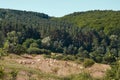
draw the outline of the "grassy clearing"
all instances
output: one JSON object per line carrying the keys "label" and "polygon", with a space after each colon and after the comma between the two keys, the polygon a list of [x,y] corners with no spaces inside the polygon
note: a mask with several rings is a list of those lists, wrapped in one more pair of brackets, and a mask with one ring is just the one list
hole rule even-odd
{"label": "grassy clearing", "polygon": [[[70,72],[69,69],[67,73],[67,71],[68,67],[71,71],[72,70],[74,66],[75,71],[76,69],[76,68],[80,67],[81,69],[81,65],[78,65],[83,63],[81,62],[76,62],[77,63],[79,64],[76,65],[71,63],[71,61],[59,61],[55,62],[58,65],[53,64],[51,65],[55,65],[51,67],[52,73],[48,71],[49,72],[44,72],[44,68],[46,71],[48,67],[49,67],[51,66],[45,67],[48,65],[46,64],[42,64],[38,66],[43,66],[42,68],[36,67],[39,63],[39,62],[32,65],[30,64],[19,64],[19,60],[25,60],[25,59],[29,61],[30,60],[36,60],[37,62],[37,59],[41,58],[42,62],[45,63],[46,63],[46,60],[49,60],[49,59],[46,59],[46,58],[42,60],[43,56],[39,55],[37,55],[37,56],[31,58],[31,57],[31,55],[21,55],[22,56],[18,55],[11,54],[7,56],[6,56],[1,59],[0,60],[0,66],[4,67],[4,71],[7,76],[5,76],[9,78],[6,79],[6,78],[3,80],[13,80],[13,79],[16,80],[95,80],[97,79],[93,78],[93,75],[97,75],[95,74],[99,73],[101,74],[96,76],[98,76],[102,75],[103,77],[102,73],[103,75],[105,71],[102,69],[108,69],[107,67],[109,66],[105,65],[99,64],[94,64],[93,66],[85,68],[84,71],[82,68],[82,72],[78,74],[79,73],[74,74],[74,72],[71,74],[60,76],[56,74],[59,73],[59,69],[63,69],[64,69],[64,72],[62,72],[62,74],[65,73],[66,74]],[[64,68],[65,65],[67,65],[67,69],[65,69]],[[51,63],[55,61],[50,59]],[[61,63],[62,68],[58,67],[60,66]],[[29,57],[32,59],[28,59],[28,58]],[[73,60],[74,64],[75,62],[75,60],[74,62]],[[71,66],[68,66],[69,65]],[[77,70],[78,72],[78,69]],[[12,76],[12,79],[11,78]],[[18,79],[19,78],[21,79]],[[27,58],[26,57],[27,56]]]}
{"label": "grassy clearing", "polygon": [[[52,74],[49,74],[49,73],[43,73],[41,71],[33,68],[27,67],[17,63],[13,61],[7,61],[7,60],[0,60],[0,65],[2,65],[7,71],[10,70],[10,71],[15,71],[15,70],[17,71],[20,72],[20,71],[23,71],[26,72],[29,78],[29,74],[33,75],[33,74],[36,75],[38,79],[44,79],[44,80],[49,80],[50,79],[51,80],[52,79],[52,80],[61,80],[61,78]],[[37,80],[37,79],[34,79],[34,80]],[[9,73],[8,71],[7,73]],[[30,73],[28,74],[28,73]],[[22,76],[21,77],[22,77]],[[29,79],[28,79],[29,80]]]}

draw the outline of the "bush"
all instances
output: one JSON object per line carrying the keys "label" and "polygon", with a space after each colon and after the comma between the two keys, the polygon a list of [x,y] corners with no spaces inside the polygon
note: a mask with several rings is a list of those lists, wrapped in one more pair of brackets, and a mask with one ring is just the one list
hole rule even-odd
{"label": "bush", "polygon": [[85,59],[83,65],[84,67],[88,67],[92,66],[95,62],[91,59]]}
{"label": "bush", "polygon": [[38,48],[32,47],[34,48],[28,48],[27,51],[29,54],[40,54],[41,52],[42,51]]}
{"label": "bush", "polygon": [[75,61],[76,60],[75,56],[69,55],[58,54],[56,55],[52,55],[51,58],[59,60],[63,60],[70,61],[68,60],[72,61]]}
{"label": "bush", "polygon": [[67,55],[64,55],[63,60],[66,60],[75,61],[76,57],[75,59],[75,56],[69,55],[65,56]]}
{"label": "bush", "polygon": [[1,48],[0,49],[0,58],[3,56],[7,55],[7,51]]}
{"label": "bush", "polygon": [[44,54],[44,58],[51,58],[51,55],[48,55]]}
{"label": "bush", "polygon": [[3,78],[5,74],[4,73],[4,67],[2,66],[0,66],[0,79],[4,79]]}
{"label": "bush", "polygon": [[16,80],[18,72],[17,70],[12,70],[14,71],[10,71],[12,72],[10,73],[12,77],[12,80]]}
{"label": "bush", "polygon": [[109,64],[110,64],[116,61],[116,60],[114,55],[110,53],[106,53],[106,54],[103,58],[104,63]]}
{"label": "bush", "polygon": [[104,80],[120,80],[120,60],[117,61],[119,62],[116,62],[113,66],[112,64],[111,69],[106,72],[106,76],[105,76]]}
{"label": "bush", "polygon": [[34,47],[38,48],[40,46],[38,44],[34,42],[35,43],[31,43],[30,46],[31,48]]}
{"label": "bush", "polygon": [[50,50],[44,49],[40,49],[41,53],[48,54],[52,53],[51,52]]}
{"label": "bush", "polygon": [[27,51],[29,54],[41,54],[45,53],[46,54],[50,54],[52,52],[50,51],[45,49],[41,49],[34,47],[30,48],[28,48]]}
{"label": "bush", "polygon": [[26,50],[23,46],[18,44],[19,45],[14,46],[13,53],[18,54],[25,53],[26,51]]}

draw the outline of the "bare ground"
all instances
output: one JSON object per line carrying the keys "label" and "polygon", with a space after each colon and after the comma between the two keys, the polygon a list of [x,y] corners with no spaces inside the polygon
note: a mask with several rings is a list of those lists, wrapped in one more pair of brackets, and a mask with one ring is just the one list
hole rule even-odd
{"label": "bare ground", "polygon": [[[7,61],[12,61],[16,63],[28,67],[28,68],[31,68],[41,72],[40,71],[44,73],[50,73],[50,74],[54,74],[58,76],[67,76],[72,74],[77,74],[85,71],[85,72],[89,72],[91,76],[93,76],[94,78],[100,78],[104,76],[107,69],[110,69],[110,66],[105,64],[98,64],[96,63],[92,66],[88,68],[84,68],[82,64],[77,64],[78,63],[72,62],[72,61],[62,61],[62,60],[55,60],[56,59],[44,58],[43,55],[35,55],[35,56],[27,55],[26,53],[25,55],[19,56],[18,55],[14,55],[14,54],[9,55],[10,56],[5,58],[5,60],[7,60]],[[27,73],[23,71],[19,72],[19,74],[25,76],[25,78],[24,77],[19,77],[17,80],[27,80],[27,79],[25,79],[26,78],[26,76],[29,77],[26,75]],[[32,75],[34,78],[36,75]]]}

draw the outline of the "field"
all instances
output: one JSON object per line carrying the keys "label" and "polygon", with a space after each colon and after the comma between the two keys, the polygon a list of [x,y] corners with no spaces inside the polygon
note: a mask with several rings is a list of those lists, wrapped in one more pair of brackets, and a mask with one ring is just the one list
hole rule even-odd
{"label": "field", "polygon": [[0,60],[0,65],[4,66],[5,73],[8,75],[5,75],[6,79],[6,80],[10,80],[11,76],[9,73],[12,71],[16,72],[17,76],[16,75],[16,80],[63,80],[65,76],[66,77],[69,77],[71,75],[76,75],[80,73],[90,73],[90,75],[94,78],[103,78],[107,69],[110,69],[110,66],[109,65],[101,64],[96,63],[90,67],[86,68],[83,67],[83,63],[82,62],[78,64],[78,63],[71,61],[66,61],[53,59],[49,58],[45,58],[44,55],[27,55],[29,54],[19,55],[11,54],[5,57]]}

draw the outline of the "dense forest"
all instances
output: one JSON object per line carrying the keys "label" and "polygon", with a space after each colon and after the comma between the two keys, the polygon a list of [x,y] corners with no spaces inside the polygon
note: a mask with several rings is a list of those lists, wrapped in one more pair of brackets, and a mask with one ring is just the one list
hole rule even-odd
{"label": "dense forest", "polygon": [[60,53],[65,55],[69,54],[70,55],[74,55],[76,59],[80,60],[86,58],[90,58],[94,60],[95,62],[106,63],[108,64],[113,62],[120,58],[120,11],[106,11],[108,10],[103,11],[97,10],[93,11],[81,12],[76,12],[72,14],[70,14],[60,18],[52,17],[42,13],[15,10],[5,9],[0,9],[0,47],[10,53],[20,54],[23,53],[27,53],[31,54],[34,53],[38,54],[45,53],[47,54],[51,52]]}

